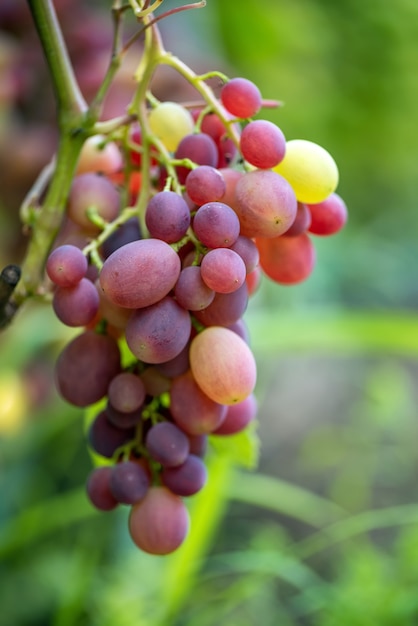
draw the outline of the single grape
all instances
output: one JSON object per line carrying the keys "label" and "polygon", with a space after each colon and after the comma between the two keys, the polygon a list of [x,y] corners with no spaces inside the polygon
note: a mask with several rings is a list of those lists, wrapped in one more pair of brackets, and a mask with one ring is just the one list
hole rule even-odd
{"label": "single grape", "polygon": [[104,258],[106,258],[112,254],[116,250],[126,244],[141,239],[142,236],[139,225],[138,217],[132,217],[123,224],[105,240],[101,248],[103,253]]}
{"label": "single grape", "polygon": [[110,476],[109,487],[112,494],[119,503],[128,504],[132,505],[142,500],[145,496],[150,486],[150,479],[148,473],[140,464],[133,461],[123,461],[113,466]]}
{"label": "single grape", "polygon": [[235,332],[223,327],[213,326],[203,330],[192,340],[190,348],[190,364],[193,375],[197,383],[206,394],[213,400],[222,404],[230,405],[240,402],[253,392],[256,381],[256,366],[254,357],[248,345]]}
{"label": "single grape", "polygon": [[118,502],[110,490],[110,477],[112,469],[110,466],[101,466],[92,470],[88,477],[86,485],[86,489],[89,500],[96,508],[102,511],[109,511],[114,509],[118,506]]}
{"label": "single grape", "polygon": [[298,201],[309,204],[320,203],[336,190],[339,179],[339,174],[337,166],[333,158],[327,150],[315,143],[305,140],[289,140],[286,145],[286,153],[284,159],[273,169],[285,178],[292,185]]}
{"label": "single grape", "polygon": [[229,435],[238,433],[245,429],[248,425],[251,422],[255,419],[258,407],[256,398],[255,398],[254,394],[251,394],[241,402],[234,405],[229,406],[224,420],[220,426],[213,434],[218,435]]}
{"label": "single grape", "polygon": [[162,555],[174,552],[186,539],[190,525],[190,519],[188,511],[181,498],[173,493],[165,487],[153,486],[148,491],[144,499],[132,507],[129,519],[129,532],[134,543],[143,551],[151,554]]}
{"label": "single grape", "polygon": [[82,148],[77,166],[76,173],[78,175],[89,172],[100,173],[106,175],[116,172],[122,168],[123,164],[122,156],[120,150],[114,142],[108,142],[104,135],[93,135],[86,140]]}
{"label": "single grape", "polygon": [[168,150],[174,152],[183,138],[192,132],[194,124],[193,118],[190,112],[182,106],[175,102],[168,101],[160,103],[150,111],[148,119],[151,131],[159,138]]}
{"label": "single grape", "polygon": [[99,295],[95,286],[91,281],[86,278],[82,278],[76,285],[69,287],[57,287],[53,295],[52,305],[57,318],[63,323],[71,327],[75,327],[88,325],[95,317],[99,308]]}
{"label": "single grape", "polygon": [[140,376],[144,384],[146,389],[147,395],[154,397],[160,396],[162,394],[170,391],[171,383],[170,378],[162,373],[159,369],[159,367],[153,366],[149,366],[142,372]]}
{"label": "single grape", "polygon": [[227,407],[212,399],[203,391],[196,382],[190,369],[184,374],[174,379],[172,383],[170,397],[170,412],[176,424],[185,432],[190,435],[200,435],[212,432],[218,428],[221,424],[226,415]]}
{"label": "single grape", "polygon": [[134,309],[148,306],[157,302],[167,295],[174,286],[179,276],[181,268],[181,262],[175,251],[165,242],[158,239],[151,238],[132,242],[125,245],[118,249],[105,260],[100,275],[100,284],[107,297],[116,305]]}
{"label": "single grape", "polygon": [[190,171],[186,179],[185,188],[188,195],[191,200],[198,205],[202,205],[209,202],[219,201],[223,196],[226,190],[226,184],[220,172],[216,169],[208,165],[201,165]]}
{"label": "single grape", "polygon": [[126,327],[126,339],[128,347],[137,358],[146,363],[162,363],[172,359],[180,353],[189,341],[191,330],[191,319],[189,313],[184,309],[170,296],[166,296],[156,304],[135,311],[130,318]]}
{"label": "single grape", "polygon": [[75,223],[89,233],[95,234],[101,230],[90,220],[88,212],[94,210],[104,221],[108,222],[112,221],[118,216],[120,209],[120,195],[111,181],[104,176],[94,173],[89,172],[76,176],[73,180],[68,199],[67,208],[67,214]]}
{"label": "single grape", "polygon": [[241,318],[247,308],[248,300],[248,290],[245,282],[240,288],[233,292],[228,294],[216,293],[214,300],[209,306],[202,310],[194,311],[194,315],[200,322],[206,326],[229,326]]}
{"label": "single grape", "polygon": [[165,467],[174,467],[182,464],[188,456],[190,447],[189,441],[185,433],[176,425],[170,422],[159,422],[151,427],[147,434],[145,442],[148,451],[153,459]]}
{"label": "single grape", "polygon": [[286,142],[285,137],[280,128],[270,121],[264,120],[255,120],[248,123],[242,131],[240,138],[240,148],[242,155],[247,162],[256,167],[266,169],[272,168],[282,161],[284,157],[286,149]]}
{"label": "single grape", "polygon": [[120,429],[110,422],[105,411],[101,411],[91,423],[89,427],[87,438],[90,446],[96,453],[106,458],[112,458],[117,449],[129,441],[134,437],[135,432],[133,428],[129,429]]}
{"label": "single grape", "polygon": [[268,170],[256,170],[245,173],[238,181],[236,185],[236,202],[234,208],[238,215],[241,226],[241,234],[251,238],[258,237],[275,237],[284,233],[291,225],[296,217],[297,203],[294,191],[288,181],[274,171]]}
{"label": "single grape", "polygon": [[210,248],[229,247],[236,242],[240,232],[240,223],[236,214],[232,208],[221,202],[209,202],[200,206],[195,215],[193,221],[193,230],[198,238],[204,246]]}
{"label": "single grape", "polygon": [[260,266],[257,266],[253,271],[247,274],[246,281],[246,285],[248,292],[248,296],[252,296],[257,290],[261,282],[262,274]]}
{"label": "single grape", "polygon": [[[216,167],[218,162],[218,150],[214,141],[210,136],[203,133],[194,133],[185,136],[179,144],[175,152],[175,159],[183,159],[187,158],[197,165],[208,165],[212,167]],[[177,166],[176,169],[178,178],[180,183],[184,183],[187,179],[188,175],[191,170],[187,167],[183,166]]]}
{"label": "single grape", "polygon": [[105,410],[106,416],[110,423],[120,429],[130,429],[135,426],[139,425],[142,419],[143,415],[142,414],[143,408],[142,406],[135,410],[129,412],[125,412],[118,410],[108,401],[107,405]]}
{"label": "single grape", "polygon": [[105,396],[110,382],[120,371],[120,352],[116,340],[109,336],[98,334],[91,330],[87,330],[77,336],[68,343],[58,357],[55,367],[55,376],[57,389],[63,398],[75,406],[84,407],[97,402]]}
{"label": "single grape", "polygon": [[246,270],[244,262],[240,256],[235,252],[227,248],[216,248],[208,252],[203,258],[201,264],[201,275],[203,280],[207,286],[217,292],[226,294],[234,292],[244,283],[246,275]]}
{"label": "single grape", "polygon": [[257,266],[259,262],[259,252],[257,247],[254,241],[248,237],[240,235],[236,241],[231,245],[230,249],[240,255],[244,262],[246,269],[246,273],[248,274],[254,270]]}
{"label": "single grape", "polygon": [[158,372],[164,376],[170,379],[180,375],[186,372],[189,368],[189,341],[181,352],[177,356],[172,359],[156,365]]}
{"label": "single grape", "polygon": [[224,107],[233,115],[241,119],[252,117],[260,110],[262,102],[261,94],[257,86],[251,81],[244,78],[238,77],[230,80],[222,87],[220,95],[221,101]]}
{"label": "single grape", "polygon": [[338,194],[334,193],[323,201],[317,204],[309,204],[308,208],[311,218],[311,223],[309,227],[309,232],[318,235],[327,236],[335,234],[341,230],[347,222],[348,214],[346,204]]}
{"label": "single grape", "polygon": [[261,268],[266,275],[274,281],[280,284],[295,284],[304,281],[312,272],[314,268],[316,258],[315,249],[310,238],[305,232],[300,235],[293,237],[283,236],[271,239],[260,238],[256,240],[257,245],[260,253],[260,264]]}
{"label": "single grape", "polygon": [[206,453],[208,445],[208,435],[204,434],[198,435],[192,435],[188,434],[189,443],[190,447],[190,454],[203,458]]}
{"label": "single grape", "polygon": [[193,495],[199,492],[205,486],[207,479],[207,470],[203,461],[197,456],[190,454],[181,466],[169,468],[164,468],[161,474],[162,483],[175,494],[185,497]]}
{"label": "single grape", "polygon": [[132,313],[132,309],[128,309],[117,305],[109,299],[101,287],[99,277],[95,281],[95,285],[99,298],[99,317],[117,329],[124,330],[128,321],[128,320]]}
{"label": "single grape", "polygon": [[178,241],[185,235],[190,224],[190,211],[188,206],[183,197],[176,193],[171,191],[161,191],[154,195],[148,203],[145,216],[146,225],[151,236],[169,243],[174,243]]}
{"label": "single grape", "polygon": [[144,384],[140,377],[131,372],[126,371],[120,373],[114,377],[110,383],[108,390],[108,398],[113,408],[120,412],[129,413],[135,411],[141,407],[145,401],[146,393]]}
{"label": "single grape", "polygon": [[297,211],[295,219],[293,223],[290,227],[285,233],[286,236],[296,236],[301,234],[305,232],[309,229],[311,222],[311,214],[309,209],[307,205],[298,201],[297,207]]}
{"label": "single grape", "polygon": [[74,245],[68,244],[64,244],[54,249],[48,257],[46,265],[46,271],[52,282],[61,287],[71,287],[75,285],[87,274],[88,262],[82,251]]}
{"label": "single grape", "polygon": [[205,309],[214,299],[215,295],[215,291],[207,286],[203,280],[201,274],[200,266],[187,266],[180,273],[179,278],[175,286],[174,291],[175,297],[180,306],[187,310],[193,311]]}

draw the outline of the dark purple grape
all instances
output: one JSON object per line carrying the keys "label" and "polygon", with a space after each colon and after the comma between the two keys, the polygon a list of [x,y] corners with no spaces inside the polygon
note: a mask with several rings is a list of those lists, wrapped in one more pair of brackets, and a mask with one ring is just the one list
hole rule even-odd
{"label": "dark purple grape", "polygon": [[110,382],[120,370],[120,352],[116,340],[109,336],[98,334],[91,330],[87,330],[73,339],[62,351],[57,360],[55,368],[55,374],[57,389],[64,399],[76,406],[85,407],[98,401],[105,396]]}
{"label": "dark purple grape", "polygon": [[180,353],[189,341],[191,330],[191,321],[189,313],[177,304],[173,298],[167,296],[159,302],[151,306],[135,311],[130,318],[126,327],[126,340],[129,348],[138,359],[146,363],[161,363],[172,359]]}
{"label": "dark purple grape", "polygon": [[147,448],[153,459],[166,467],[174,467],[182,464],[186,459],[189,453],[189,441],[185,433],[173,423],[167,422],[159,422],[151,427],[147,434],[145,442]]}
{"label": "dark purple grape", "polygon": [[126,244],[141,239],[142,235],[140,229],[138,217],[132,217],[123,224],[106,239],[102,246],[102,251],[105,258],[109,257],[114,251]]}
{"label": "dark purple grape", "polygon": [[128,504],[134,504],[144,498],[150,486],[150,479],[149,475],[144,468],[140,464],[133,461],[124,461],[113,466],[110,476],[110,491],[119,503]]}
{"label": "dark purple grape", "polygon": [[96,508],[102,511],[109,511],[117,507],[118,502],[111,492],[110,489],[110,477],[112,469],[110,466],[102,466],[92,470],[88,477],[86,485],[86,489],[89,500]]}
{"label": "dark purple grape", "polygon": [[190,225],[190,211],[186,202],[183,197],[176,193],[171,191],[161,191],[154,195],[150,200],[147,206],[145,217],[147,227],[151,236],[169,243],[174,243],[180,240],[186,233]]}
{"label": "dark purple grape", "polygon": [[86,274],[88,267],[88,261],[80,249],[73,245],[69,244],[65,244],[58,247],[49,254],[46,265],[46,271],[50,279],[57,285],[61,287],[71,287],[77,284]]}
{"label": "dark purple grape", "polygon": [[129,429],[139,424],[142,419],[143,406],[131,412],[124,412],[116,410],[108,401],[108,403],[105,410],[107,418],[112,424],[118,428],[123,429]]}
{"label": "dark purple grape", "polygon": [[85,326],[91,323],[98,312],[99,306],[99,295],[95,286],[88,278],[82,278],[75,286],[69,287],[57,287],[54,293],[52,303],[53,309],[58,319],[66,325],[72,327]]}
{"label": "dark purple grape", "polygon": [[175,467],[164,467],[161,476],[162,483],[175,494],[184,497],[193,495],[200,491],[204,486],[207,480],[207,470],[203,461],[197,456],[190,454],[182,465]]}
{"label": "dark purple grape", "polygon": [[170,360],[157,365],[157,369],[164,377],[173,378],[182,374],[186,372],[189,368],[189,342],[177,356]]}
{"label": "dark purple grape", "polygon": [[117,449],[129,441],[134,437],[135,433],[134,429],[122,429],[115,426],[110,422],[105,411],[101,411],[96,417],[90,425],[88,432],[88,442],[92,449],[98,454],[107,458],[112,458]]}
{"label": "dark purple grape", "polygon": [[208,443],[208,437],[205,433],[201,435],[188,435],[189,442],[190,448],[190,454],[203,458],[206,454]]}

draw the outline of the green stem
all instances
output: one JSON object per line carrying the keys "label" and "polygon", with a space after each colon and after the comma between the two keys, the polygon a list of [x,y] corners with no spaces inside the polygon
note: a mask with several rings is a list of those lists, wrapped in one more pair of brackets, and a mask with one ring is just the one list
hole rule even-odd
{"label": "green stem", "polygon": [[58,21],[52,0],[27,0],[42,45],[51,76],[58,109],[59,122],[66,119],[69,114],[79,114],[87,110],[87,106],[77,83]]}

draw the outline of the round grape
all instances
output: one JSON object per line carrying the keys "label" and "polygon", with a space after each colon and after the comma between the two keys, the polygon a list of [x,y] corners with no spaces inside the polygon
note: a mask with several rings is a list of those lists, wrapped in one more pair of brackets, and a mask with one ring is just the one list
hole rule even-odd
{"label": "round grape", "polygon": [[281,129],[271,122],[266,120],[255,120],[248,123],[242,131],[240,138],[240,148],[242,155],[247,162],[258,168],[267,169],[272,168],[282,161],[284,157],[286,149],[286,142],[285,137]]}
{"label": "round grape", "polygon": [[87,274],[88,263],[86,258],[80,249],[73,245],[69,244],[64,244],[54,249],[48,257],[46,265],[46,271],[50,279],[57,285],[61,287],[71,287],[77,284]]}
{"label": "round grape", "polygon": [[151,427],[146,436],[145,444],[150,454],[155,461],[166,467],[174,467],[182,464],[188,456],[190,447],[188,438],[184,432],[177,426],[170,422],[159,422]]}
{"label": "round grape", "polygon": [[241,119],[252,117],[260,110],[262,102],[261,94],[257,86],[251,81],[244,78],[238,77],[230,80],[222,87],[220,95],[221,101],[225,108],[233,115]]}

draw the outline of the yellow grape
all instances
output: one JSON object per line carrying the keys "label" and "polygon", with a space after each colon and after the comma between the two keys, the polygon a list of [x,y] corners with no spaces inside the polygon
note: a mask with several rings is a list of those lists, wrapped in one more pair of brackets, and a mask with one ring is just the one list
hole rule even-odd
{"label": "yellow grape", "polygon": [[286,178],[293,188],[298,201],[312,204],[321,202],[334,192],[338,184],[339,176],[337,165],[329,152],[319,145],[307,140],[296,139],[286,142],[286,152],[284,158],[273,170]]}
{"label": "yellow grape", "polygon": [[149,124],[152,131],[163,143],[168,150],[174,152],[182,138],[193,132],[194,123],[193,118],[190,112],[178,103],[167,101],[159,104],[149,112]]}
{"label": "yellow grape", "polygon": [[215,402],[227,405],[232,405],[242,401],[254,390],[256,379],[256,366],[254,357],[249,347],[243,339],[230,329],[219,326],[212,326],[204,329],[193,339],[190,348],[190,365],[192,373],[197,383],[204,393]]}

